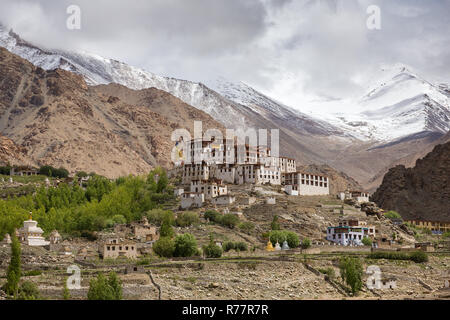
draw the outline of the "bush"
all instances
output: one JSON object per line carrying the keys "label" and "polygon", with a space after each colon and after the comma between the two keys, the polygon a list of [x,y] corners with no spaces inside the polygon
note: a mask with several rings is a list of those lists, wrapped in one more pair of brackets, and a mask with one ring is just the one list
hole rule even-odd
{"label": "bush", "polygon": [[335,277],[335,270],[331,267],[327,267],[329,268],[322,269],[318,269],[319,271],[320,272],[327,275],[329,279],[334,279]]}
{"label": "bush", "polygon": [[205,219],[209,219],[209,221],[214,222],[219,222],[221,218],[222,215],[218,212],[213,210],[209,210],[204,213],[204,217]]}
{"label": "bush", "polygon": [[290,248],[295,248],[299,246],[300,242],[298,235],[294,232],[285,230],[271,230],[269,234],[269,238],[272,244],[274,245],[278,242],[281,246],[286,240]]}
{"label": "bush", "polygon": [[389,218],[390,219],[402,219],[401,215],[397,212],[392,210],[390,211],[389,211],[385,213],[385,217]]}
{"label": "bush", "polygon": [[182,212],[184,213],[179,213],[176,219],[176,225],[181,227],[185,227],[200,223],[199,222],[199,217],[197,213],[193,212]]}
{"label": "bush", "polygon": [[311,240],[308,238],[304,238],[302,242],[302,248],[304,249],[308,249],[311,245]]}
{"label": "bush", "polygon": [[175,242],[169,237],[161,237],[160,239],[156,241],[153,245],[153,251],[158,255],[161,257],[164,257],[168,258],[173,256],[174,255],[175,247]]}
{"label": "bush", "polygon": [[170,218],[165,218],[165,219],[162,223],[161,227],[160,228],[160,237],[168,237],[172,238],[175,234],[175,231],[174,231],[169,219]]}
{"label": "bush", "polygon": [[294,232],[290,231],[286,231],[286,240],[290,248],[296,248],[298,247],[300,243],[299,236]]}
{"label": "bush", "polygon": [[24,276],[37,276],[42,274],[42,271],[40,270],[31,270],[29,271],[25,273],[24,272]]}
{"label": "bush", "polygon": [[223,243],[222,247],[225,252],[227,252],[231,250],[235,249],[235,243],[230,241],[228,241]]}
{"label": "bush", "polygon": [[417,263],[426,262],[428,261],[428,256],[425,252],[421,251],[416,251],[411,253],[401,252],[385,252],[379,251],[381,252],[373,252],[368,255],[368,258],[373,259],[378,259],[399,260],[409,260],[413,261]]}
{"label": "bush", "polygon": [[356,258],[345,257],[341,258],[339,266],[342,279],[350,288],[352,293],[355,294],[362,288],[362,280],[363,270],[362,265],[360,260]]}
{"label": "bush", "polygon": [[220,258],[222,255],[223,251],[221,247],[212,242],[210,242],[207,246],[203,246],[203,251],[207,258]]}
{"label": "bush", "polygon": [[91,280],[88,293],[88,300],[122,300],[122,286],[120,280],[117,276],[115,272],[111,272],[107,278],[101,273],[95,278]]}
{"label": "bush", "polygon": [[39,174],[48,176],[49,177],[63,178],[67,178],[69,174],[68,170],[64,168],[57,168],[59,169],[46,165],[48,166],[44,166],[40,167],[39,172]]}
{"label": "bush", "polygon": [[372,246],[372,239],[368,237],[364,237],[362,240],[362,243],[366,246]]}
{"label": "bush", "polygon": [[416,251],[410,254],[410,260],[415,261],[413,262],[419,263],[428,262],[428,256],[425,252],[421,251]]}
{"label": "bush", "polygon": [[222,216],[219,223],[222,224],[222,225],[232,229],[238,225],[240,220],[239,220],[238,216],[237,216],[233,214],[226,214]]}
{"label": "bush", "polygon": [[255,225],[251,222],[247,222],[249,221],[240,223],[238,227],[244,232],[249,233],[255,228]]}
{"label": "bush", "polygon": [[235,245],[235,250],[238,251],[247,251],[248,249],[248,247],[246,243],[244,242],[236,242]]}
{"label": "bush", "polygon": [[171,224],[169,225],[174,225],[175,221],[175,216],[173,212],[168,210],[156,209],[151,209],[153,210],[149,210],[146,214],[146,216],[149,222],[160,226],[164,220],[166,220]]}
{"label": "bush", "polygon": [[182,235],[178,235],[175,240],[175,247],[174,256],[179,257],[190,257],[196,254],[197,254],[198,250],[197,246],[197,242],[195,238],[192,234],[187,233]]}
{"label": "bush", "polygon": [[21,284],[21,285],[19,289],[19,294],[18,299],[21,300],[36,300],[40,299],[40,293],[36,284],[30,281],[26,281]]}
{"label": "bush", "polygon": [[271,230],[281,230],[280,224],[278,222],[278,217],[276,214],[273,218],[272,222],[271,223]]}
{"label": "bush", "polygon": [[274,246],[277,242],[280,244],[282,244],[285,240],[286,242],[286,234],[284,231],[278,230],[274,230],[270,232],[269,237],[270,241]]}

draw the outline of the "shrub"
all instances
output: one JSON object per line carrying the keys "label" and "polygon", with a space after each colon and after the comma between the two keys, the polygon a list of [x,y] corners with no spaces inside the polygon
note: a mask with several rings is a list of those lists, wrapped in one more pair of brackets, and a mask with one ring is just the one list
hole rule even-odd
{"label": "shrub", "polygon": [[249,233],[255,228],[255,226],[252,222],[246,221],[248,222],[244,222],[240,223],[238,227],[244,232]]}
{"label": "shrub", "polygon": [[392,210],[387,212],[386,211],[385,215],[387,218],[392,219],[402,219],[401,215],[397,212]]}
{"label": "shrub", "polygon": [[19,294],[18,299],[21,300],[36,300],[40,299],[40,293],[36,284],[30,281],[26,281],[21,284],[21,285],[19,289]]}
{"label": "shrub", "polygon": [[160,226],[164,220],[167,220],[172,226],[175,222],[175,216],[173,212],[168,210],[157,209],[153,209],[148,211],[147,210],[146,216],[149,222]]}
{"label": "shrub", "polygon": [[277,242],[280,244],[282,244],[285,240],[286,242],[286,233],[280,230],[274,230],[270,232],[269,237],[270,241],[274,246]]}
{"label": "shrub", "polygon": [[161,257],[171,257],[174,255],[175,247],[175,242],[169,237],[161,237],[160,239],[156,241],[153,245],[153,250],[155,253]]}
{"label": "shrub", "polygon": [[308,249],[311,245],[311,240],[308,238],[304,238],[302,242],[302,248],[304,249]]}
{"label": "shrub", "polygon": [[88,300],[122,300],[122,287],[120,279],[117,276],[115,272],[111,272],[107,279],[101,272],[96,279],[91,279],[88,294]]}
{"label": "shrub", "polygon": [[235,243],[230,241],[228,241],[223,243],[222,247],[225,252],[227,252],[231,250],[235,249]]}
{"label": "shrub", "polygon": [[413,261],[417,263],[426,262],[428,261],[428,256],[425,252],[421,251],[416,251],[411,253],[401,252],[385,252],[379,251],[381,252],[373,252],[368,255],[368,258],[373,259],[379,259],[400,260],[409,260]]}
{"label": "shrub", "polygon": [[160,237],[168,237],[172,238],[175,234],[175,232],[173,229],[173,228],[168,219],[165,219],[162,224],[160,228]]}
{"label": "shrub", "polygon": [[236,242],[235,245],[235,250],[238,251],[247,251],[248,249],[248,247],[246,243],[244,242]]}
{"label": "shrub", "polygon": [[179,257],[189,257],[194,255],[197,254],[198,249],[197,246],[197,242],[195,238],[192,234],[187,233],[182,235],[178,235],[175,240],[175,247],[174,256]]}
{"label": "shrub", "polygon": [[416,251],[410,254],[410,260],[411,260],[417,263],[428,262],[428,256],[425,252],[421,251]]}
{"label": "shrub", "polygon": [[368,237],[364,237],[362,240],[362,243],[366,246],[371,246],[372,244],[372,239]]}
{"label": "shrub", "polygon": [[334,268],[330,267],[323,269],[318,269],[319,271],[320,272],[327,275],[329,279],[334,279],[335,277],[335,272]]}
{"label": "shrub", "polygon": [[197,213],[193,212],[182,212],[184,213],[179,213],[176,219],[176,225],[181,227],[185,227],[200,223],[199,222],[199,217]]}
{"label": "shrub", "polygon": [[212,222],[219,222],[221,218],[222,215],[218,212],[213,210],[209,210],[204,213],[204,217],[205,219],[209,219]]}
{"label": "shrub", "polygon": [[42,274],[42,271],[40,270],[31,270],[27,272],[23,275],[26,276],[37,276]]}
{"label": "shrub", "polygon": [[362,265],[360,260],[356,258],[345,257],[341,258],[339,266],[342,279],[350,288],[352,293],[355,294],[362,288],[362,280],[363,270]]}
{"label": "shrub", "polygon": [[271,230],[281,230],[280,224],[278,222],[278,217],[276,214],[273,218],[272,222],[271,223]]}
{"label": "shrub", "polygon": [[222,255],[223,251],[221,247],[212,242],[210,242],[207,246],[203,246],[203,251],[207,258],[220,258]]}
{"label": "shrub", "polygon": [[67,285],[67,279],[65,279],[63,289],[63,299],[65,300],[69,300],[71,296],[70,297],[70,292]]}
{"label": "shrub", "polygon": [[299,236],[294,232],[290,231],[286,231],[286,240],[290,248],[296,248],[298,247],[300,243]]}
{"label": "shrub", "polygon": [[221,224],[232,229],[239,224],[239,219],[236,215],[232,214],[224,214],[220,220],[220,224]]}

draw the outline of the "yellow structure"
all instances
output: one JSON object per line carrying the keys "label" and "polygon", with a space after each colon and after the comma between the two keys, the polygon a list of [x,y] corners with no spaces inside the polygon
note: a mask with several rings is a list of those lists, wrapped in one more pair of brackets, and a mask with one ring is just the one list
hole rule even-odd
{"label": "yellow structure", "polygon": [[408,220],[404,222],[406,222],[418,228],[429,229],[427,230],[435,231],[444,232],[442,233],[450,232],[450,222],[435,221],[415,220]]}
{"label": "yellow structure", "polygon": [[275,250],[270,240],[269,240],[266,247],[266,251],[273,251]]}

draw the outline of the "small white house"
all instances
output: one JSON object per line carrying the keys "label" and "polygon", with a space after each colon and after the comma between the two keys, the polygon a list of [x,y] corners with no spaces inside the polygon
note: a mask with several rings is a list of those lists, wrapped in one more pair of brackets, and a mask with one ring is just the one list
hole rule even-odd
{"label": "small white house", "polygon": [[221,195],[223,196],[219,196],[215,198],[214,199],[214,203],[217,205],[230,205],[234,203],[235,201],[235,197],[230,195]]}
{"label": "small white house", "polygon": [[268,204],[272,205],[276,204],[276,199],[274,197],[270,197],[266,199],[266,204]]}
{"label": "small white house", "polygon": [[299,185],[286,185],[284,188],[285,193],[289,195],[297,196],[299,195],[298,186]]}
{"label": "small white house", "polygon": [[203,193],[199,193],[187,192],[182,194],[181,201],[181,208],[183,209],[187,209],[192,207],[197,208],[198,208],[202,207],[204,202],[205,202],[205,197]]}
{"label": "small white house", "polygon": [[182,195],[183,193],[184,195],[184,188],[178,188],[174,190],[174,196],[178,197]]}

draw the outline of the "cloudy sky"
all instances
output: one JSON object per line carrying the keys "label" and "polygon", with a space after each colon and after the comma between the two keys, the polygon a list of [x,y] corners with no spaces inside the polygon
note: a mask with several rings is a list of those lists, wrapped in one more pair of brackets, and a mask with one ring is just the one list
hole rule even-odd
{"label": "cloudy sky", "polygon": [[[209,83],[220,76],[236,81],[243,81],[289,105],[295,106],[304,101],[318,98],[337,98],[363,94],[367,77],[374,74],[381,64],[403,63],[412,67],[423,76],[432,81],[450,83],[450,0],[217,0],[0,0],[0,22],[12,28],[26,40],[51,48],[87,51],[126,62],[158,74]],[[81,8],[81,30],[66,29],[67,7],[74,4]],[[375,4],[381,9],[381,30],[368,30],[366,23],[369,16],[366,8]]]}

